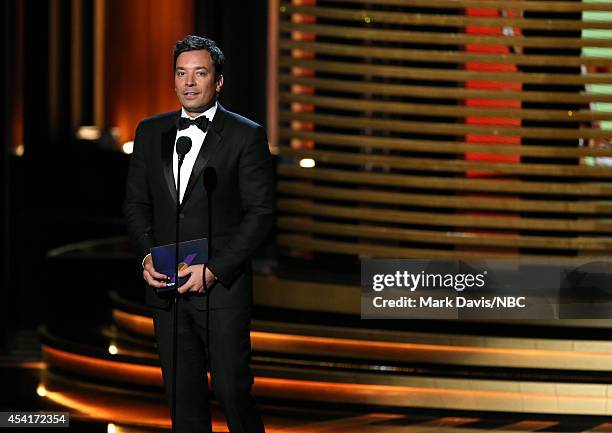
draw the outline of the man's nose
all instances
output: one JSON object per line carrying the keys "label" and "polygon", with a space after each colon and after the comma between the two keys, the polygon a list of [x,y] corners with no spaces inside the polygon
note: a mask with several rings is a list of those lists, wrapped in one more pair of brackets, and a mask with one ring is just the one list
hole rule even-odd
{"label": "man's nose", "polygon": [[191,86],[195,85],[196,81],[195,80],[195,75],[193,74],[188,73],[187,75],[186,84],[187,86]]}

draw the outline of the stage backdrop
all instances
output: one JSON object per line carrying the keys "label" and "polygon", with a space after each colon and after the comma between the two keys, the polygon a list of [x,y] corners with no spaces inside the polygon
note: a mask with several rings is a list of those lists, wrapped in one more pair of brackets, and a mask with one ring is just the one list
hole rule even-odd
{"label": "stage backdrop", "polygon": [[612,115],[610,38],[612,2],[490,0],[336,1],[272,1],[270,35],[275,52],[269,98],[278,102],[269,108],[270,125],[279,125],[271,134],[280,153],[279,178],[279,243],[291,253],[407,258],[464,258],[468,257],[604,255],[611,249],[612,171],[609,165],[611,131],[606,126]]}

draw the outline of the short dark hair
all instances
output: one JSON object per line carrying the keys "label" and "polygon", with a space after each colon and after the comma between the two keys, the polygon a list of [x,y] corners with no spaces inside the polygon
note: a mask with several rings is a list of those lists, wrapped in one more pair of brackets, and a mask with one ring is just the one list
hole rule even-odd
{"label": "short dark hair", "polygon": [[208,51],[213,61],[215,69],[215,76],[216,80],[223,72],[224,54],[215,42],[210,38],[193,35],[188,35],[183,39],[176,42],[173,52],[174,60],[174,68],[176,68],[176,62],[179,55],[184,52],[202,50]]}

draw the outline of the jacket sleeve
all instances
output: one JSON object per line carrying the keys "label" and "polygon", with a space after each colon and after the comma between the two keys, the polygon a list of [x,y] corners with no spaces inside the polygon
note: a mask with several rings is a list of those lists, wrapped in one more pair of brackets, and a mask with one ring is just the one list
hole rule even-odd
{"label": "jacket sleeve", "polygon": [[147,179],[146,156],[146,132],[140,123],[137,129],[134,143],[133,152],[130,159],[129,167],[126,185],[126,191],[123,209],[126,222],[128,235],[137,255],[137,259],[141,262],[148,253],[150,248],[154,246],[152,224],[152,202]]}
{"label": "jacket sleeve", "polygon": [[232,237],[226,246],[212,257],[208,265],[211,270],[224,286],[229,286],[242,271],[246,262],[265,239],[273,227],[275,215],[274,178],[272,159],[268,147],[266,134],[262,127],[253,128],[239,159],[238,178],[241,205],[244,214],[238,230]]}

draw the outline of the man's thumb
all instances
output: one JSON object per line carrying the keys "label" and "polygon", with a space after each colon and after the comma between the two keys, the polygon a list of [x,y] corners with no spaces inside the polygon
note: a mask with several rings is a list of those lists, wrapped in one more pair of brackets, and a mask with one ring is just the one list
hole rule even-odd
{"label": "man's thumb", "polygon": [[186,267],[180,270],[179,271],[178,276],[182,278],[191,273],[191,267]]}

